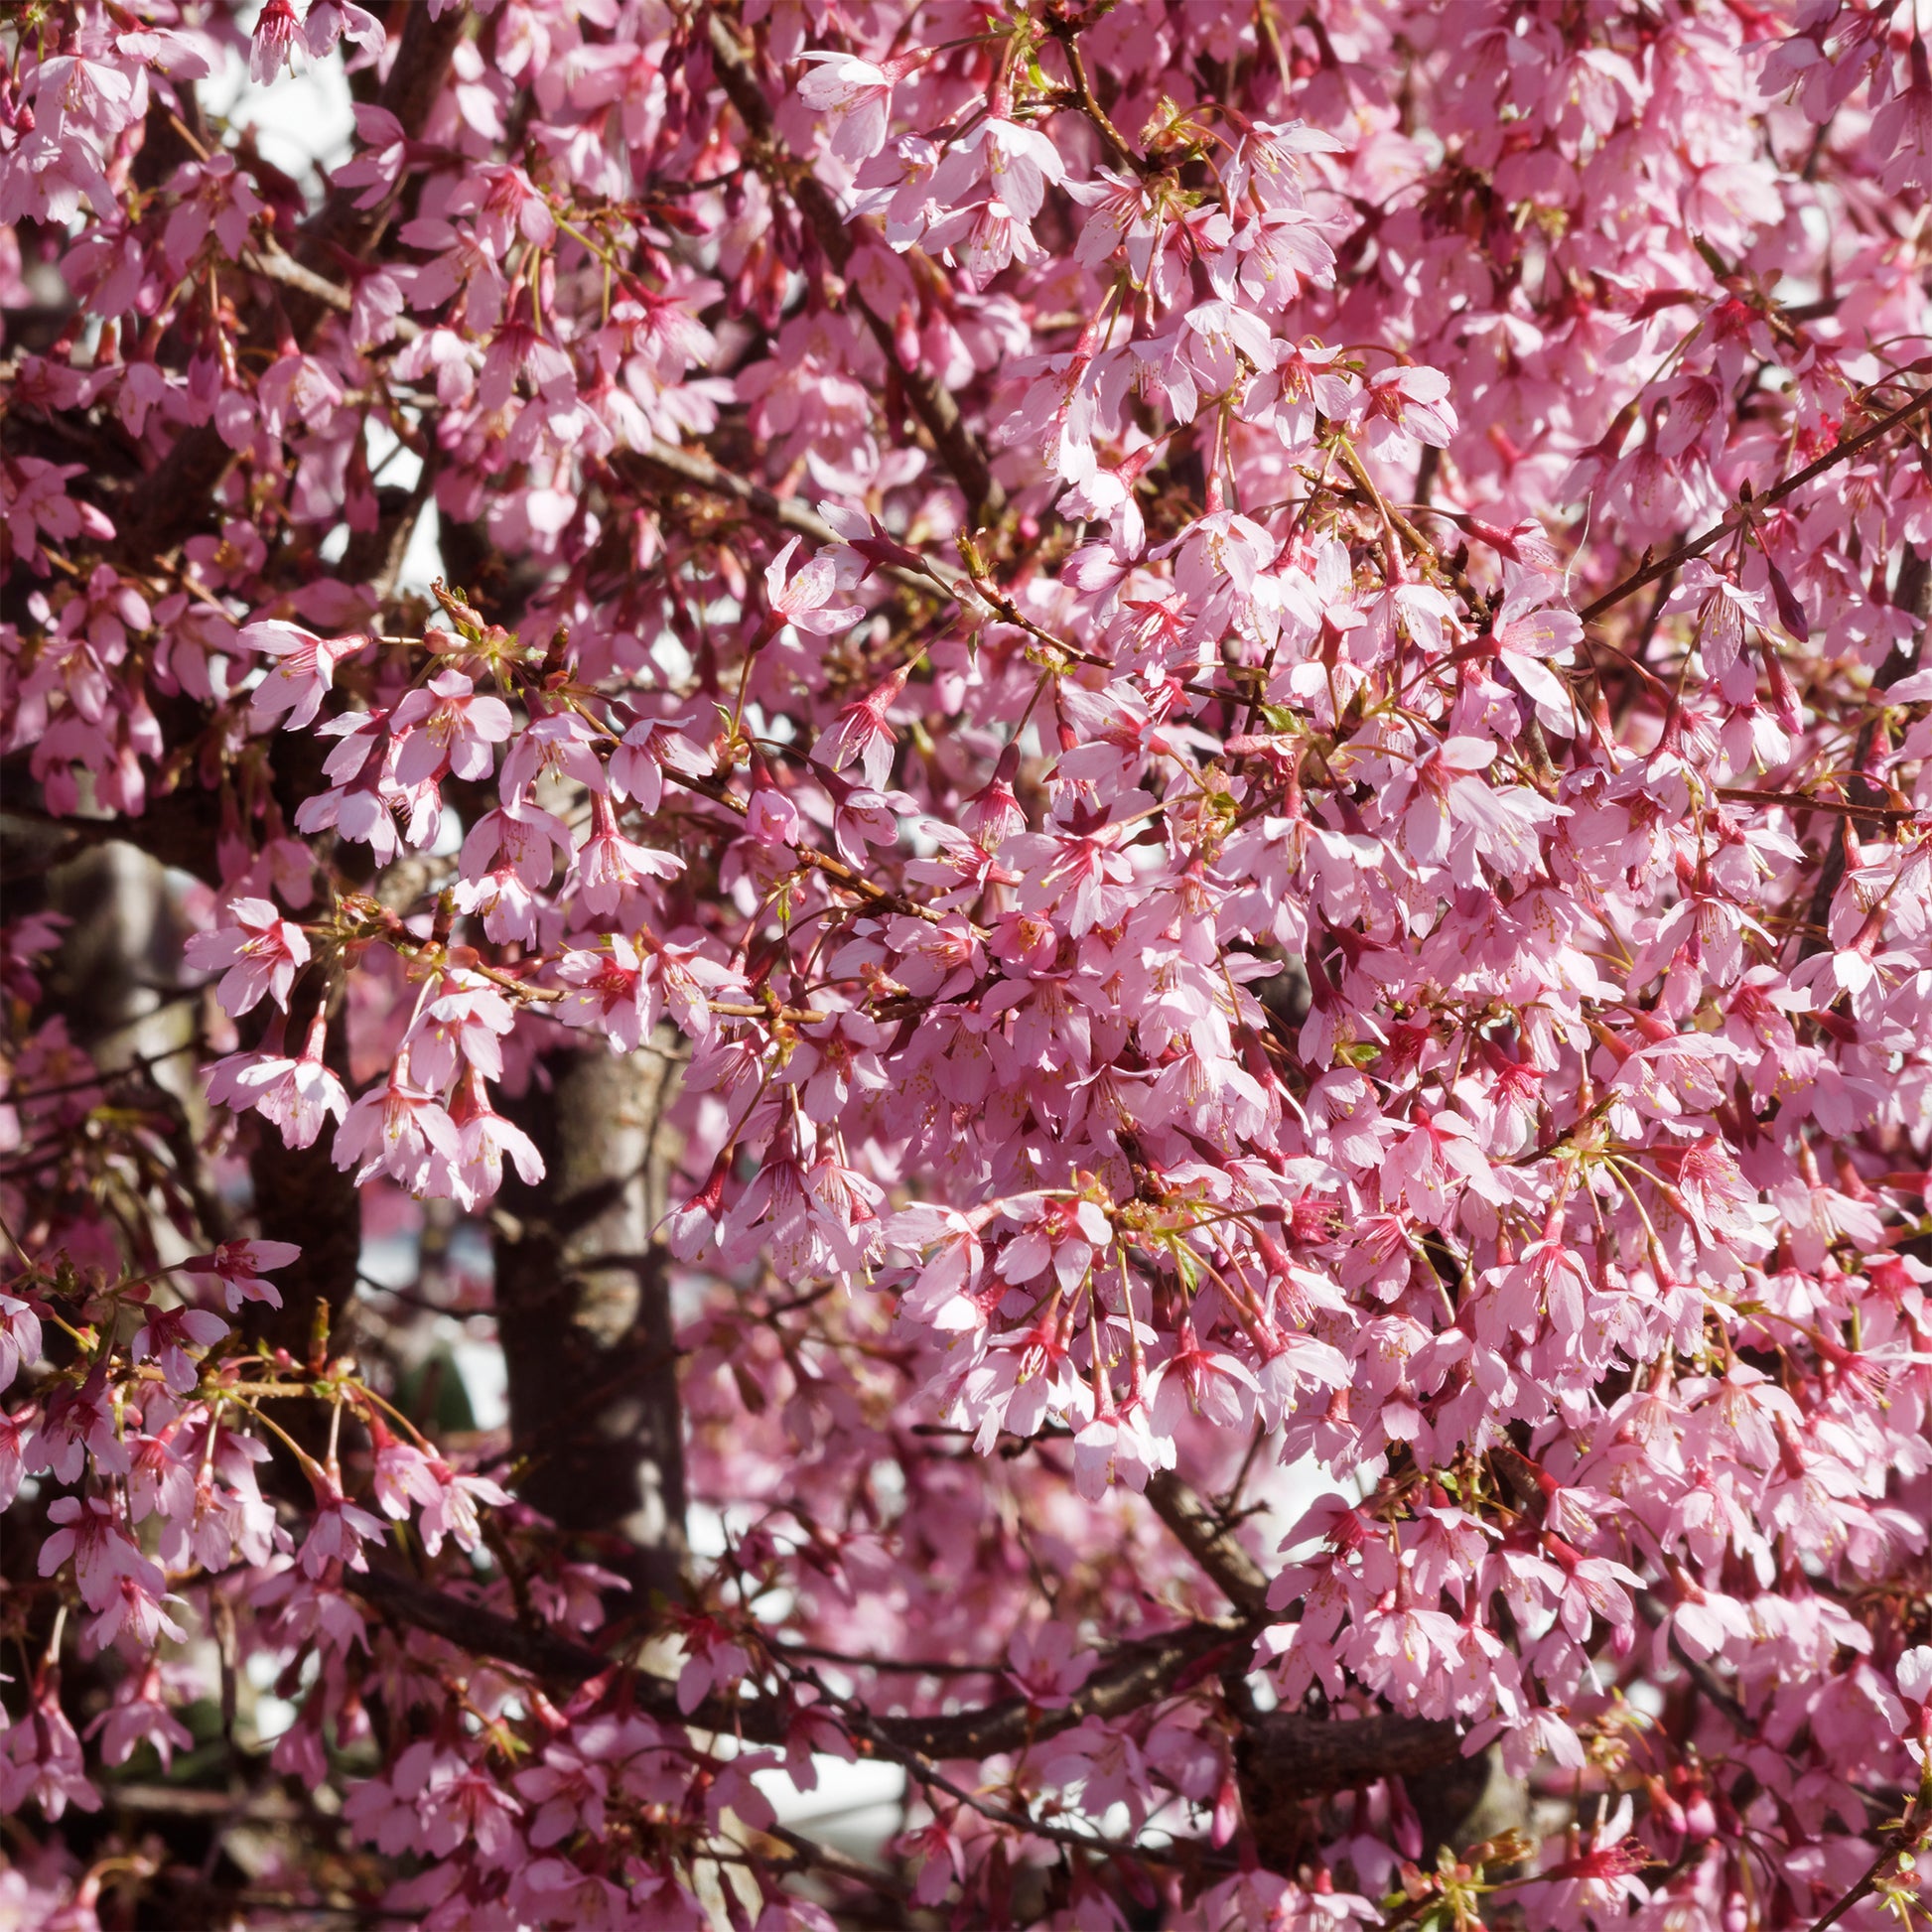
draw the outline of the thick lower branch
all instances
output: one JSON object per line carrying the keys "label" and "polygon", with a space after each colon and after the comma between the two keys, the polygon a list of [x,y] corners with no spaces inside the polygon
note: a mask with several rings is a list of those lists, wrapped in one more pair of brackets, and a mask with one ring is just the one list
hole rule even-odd
{"label": "thick lower branch", "polygon": [[[1118,1647],[1065,1707],[1047,1711],[1016,1698],[975,1710],[930,1716],[880,1716],[872,1725],[892,1747],[934,1760],[975,1759],[1023,1748],[1094,1719],[1127,1718],[1211,1671],[1218,1657],[1250,1642],[1253,1625],[1239,1619],[1185,1626]],[[1245,1800],[1262,1817],[1303,1800],[1392,1775],[1411,1776],[1454,1762],[1461,1753],[1460,1729],[1452,1723],[1386,1716],[1330,1720],[1279,1712],[1254,1718],[1236,1744]],[[378,1610],[477,1654],[490,1656],[552,1682],[577,1686],[613,1668],[617,1660],[556,1632],[526,1628],[491,1611],[385,1571],[345,1578],[348,1587]],[[783,1711],[773,1702],[708,1699],[687,1715],[679,1710],[671,1682],[639,1673],[631,1679],[633,1708],[663,1722],[742,1736],[753,1743],[783,1743],[787,1727]]]}
{"label": "thick lower branch", "polygon": [[[975,1710],[924,1717],[888,1715],[875,1722],[896,1746],[935,1759],[983,1757],[1056,1734],[1093,1717],[1105,1720],[1129,1715],[1209,1671],[1218,1654],[1251,1641],[1251,1625],[1233,1619],[1185,1626],[1119,1646],[1065,1706],[1046,1711],[1017,1697]],[[387,1571],[345,1576],[345,1585],[382,1613],[438,1636],[474,1654],[492,1657],[550,1682],[577,1686],[617,1666],[619,1660],[556,1632],[526,1627],[487,1609]],[[709,1699],[690,1714],[680,1713],[669,1681],[640,1674],[633,1679],[633,1703],[650,1716],[707,1729],[740,1733],[753,1742],[783,1742],[786,1726],[778,1706],[769,1702]]]}
{"label": "thick lower branch", "polygon": [[1279,1864],[1305,1843],[1309,1827],[1304,1801],[1395,1776],[1411,1777],[1454,1763],[1461,1755],[1461,1733],[1454,1723],[1384,1715],[1356,1718],[1318,1718],[1279,1711],[1253,1718],[1236,1741],[1235,1756],[1244,1809],[1264,1861]]}

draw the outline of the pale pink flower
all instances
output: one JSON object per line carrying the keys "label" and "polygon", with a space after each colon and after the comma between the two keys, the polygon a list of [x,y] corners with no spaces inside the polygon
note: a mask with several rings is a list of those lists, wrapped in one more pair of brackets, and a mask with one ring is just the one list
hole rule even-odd
{"label": "pale pink flower", "polygon": [[252,1009],[266,994],[285,1010],[296,974],[312,955],[307,937],[299,925],[282,918],[270,901],[245,897],[230,902],[231,925],[190,937],[184,952],[189,965],[209,973],[225,969],[216,996],[231,1016],[238,1017]]}
{"label": "pale pink flower", "polygon": [[514,1027],[515,1016],[507,997],[487,986],[466,982],[468,974],[444,983],[450,988],[431,1001],[406,1037],[413,1076],[428,1091],[442,1091],[465,1065],[486,1080],[500,1080],[503,1074],[502,1043]]}
{"label": "pale pink flower", "polygon": [[886,1041],[885,1029],[863,1014],[849,1012],[801,1028],[799,1042],[786,1062],[781,1079],[800,1088],[801,1101],[808,1118],[829,1123],[845,1108],[854,1091],[876,1091],[887,1085],[888,1077],[875,1049]]}
{"label": "pale pink flower", "polygon": [[283,620],[261,620],[242,628],[237,639],[238,646],[278,658],[277,666],[255,692],[250,715],[252,729],[267,729],[282,713],[284,729],[300,729],[314,723],[339,663],[367,646],[369,639],[361,634],[326,639]]}
{"label": "pale pink flower", "polygon": [[49,1518],[60,1526],[41,1547],[38,1559],[39,1575],[49,1577],[71,1557],[81,1598],[90,1609],[101,1610],[118,1600],[122,1578],[136,1583],[150,1595],[158,1598],[164,1587],[163,1572],[142,1554],[121,1524],[118,1512],[105,1497],[58,1496],[49,1506]]}
{"label": "pale pink flower", "polygon": [[576,854],[576,875],[584,903],[595,914],[606,915],[616,912],[625,892],[646,879],[668,879],[683,871],[684,861],[673,853],[641,845],[622,834],[608,796],[600,792],[592,795],[592,828]]}
{"label": "pale pink flower", "polygon": [[1402,366],[1372,377],[1358,398],[1357,413],[1370,448],[1376,450],[1411,439],[1443,448],[1451,442],[1457,430],[1456,412],[1449,397],[1451,384],[1440,369]]}
{"label": "pale pink flower", "polygon": [[132,1359],[139,1362],[152,1356],[163,1375],[166,1386],[181,1392],[192,1390],[199,1378],[199,1367],[184,1353],[186,1347],[207,1348],[229,1333],[229,1324],[211,1312],[186,1304],[164,1311],[150,1311],[144,1323],[137,1329],[131,1344]]}
{"label": "pale pink flower", "polygon": [[424,1504],[418,1527],[426,1550],[432,1557],[438,1553],[447,1534],[466,1552],[475,1552],[483,1533],[477,1510],[479,1503],[498,1508],[510,1504],[510,1497],[497,1483],[483,1476],[458,1472],[439,1459],[432,1459],[430,1468],[435,1494]]}
{"label": "pale pink flower", "polygon": [[508,706],[497,696],[476,694],[471,678],[448,668],[406,694],[392,712],[388,725],[400,741],[394,768],[395,782],[407,787],[440,777],[446,770],[462,780],[486,778],[493,765],[492,747],[508,739],[514,726]]}
{"label": "pale pink flower", "polygon": [[895,737],[886,715],[904,689],[909,667],[901,667],[869,695],[842,708],[834,728],[820,738],[813,756],[836,772],[854,760],[862,764],[868,785],[877,793],[885,784],[892,767],[896,747]]}
{"label": "pale pink flower", "polygon": [[759,845],[769,848],[794,845],[802,829],[802,819],[797,807],[785,794],[768,785],[755,791],[748,804],[746,827],[748,835]]}
{"label": "pale pink flower", "polygon": [[1908,190],[1932,193],[1932,73],[1923,41],[1915,31],[1910,43],[1910,77],[1907,86],[1896,93],[1873,113],[1867,137],[1871,154],[1883,162],[1881,178],[1886,191],[1895,194]]}
{"label": "pale pink flower", "polygon": [[47,1670],[36,1680],[31,1708],[0,1738],[0,1811],[15,1813],[32,1797],[50,1822],[59,1822],[69,1803],[85,1813],[100,1810],[102,1800],[86,1776],[80,1741],[60,1706],[58,1670]]}
{"label": "pale pink flower", "polygon": [[358,1186],[380,1172],[409,1187],[424,1188],[434,1180],[451,1174],[462,1159],[459,1131],[443,1104],[431,1094],[404,1083],[408,1076],[406,1064],[398,1066],[387,1081],[365,1092],[349,1108],[335,1136],[331,1155],[338,1169],[356,1168],[355,1179]]}
{"label": "pale pink flower", "polygon": [[279,1292],[261,1276],[268,1271],[285,1267],[297,1260],[303,1251],[294,1243],[263,1240],[235,1240],[180,1264],[181,1270],[197,1281],[217,1281],[222,1284],[230,1312],[237,1311],[244,1301],[261,1300],[278,1309],[282,1304]]}
{"label": "pale pink flower", "polygon": [[656,813],[661,802],[664,771],[692,777],[712,771],[713,758],[675,725],[648,719],[631,726],[611,753],[608,767],[611,791],[618,800],[632,799],[645,815]]}
{"label": "pale pink flower", "polygon": [[814,50],[803,54],[804,61],[815,64],[798,82],[799,97],[811,108],[829,117],[832,127],[830,150],[837,157],[855,165],[868,159],[884,145],[889,125],[893,86],[916,65],[912,59],[902,57],[876,64],[852,54]]}
{"label": "pale pink flower", "polygon": [[764,570],[766,593],[773,623],[787,623],[810,634],[825,635],[856,623],[865,614],[860,608],[831,605],[837,586],[836,568],[830,558],[822,554],[809,560],[786,582],[786,570],[801,540],[793,536],[778,552]]}
{"label": "pale pink flower", "polygon": [[314,1478],[317,1506],[299,1553],[302,1573],[312,1579],[320,1578],[332,1563],[340,1562],[352,1571],[365,1571],[368,1563],[360,1545],[365,1541],[380,1541],[387,1535],[381,1520],[349,1502],[333,1484]]}
{"label": "pale pink flower", "polygon": [[435,1499],[439,1489],[428,1454],[393,1436],[378,1417],[369,1423],[374,1445],[373,1489],[379,1505],[387,1516],[398,1521],[407,1519],[412,1503],[419,1507]]}
{"label": "pale pink flower", "polygon": [[31,1366],[40,1360],[42,1348],[42,1325],[34,1310],[27,1303],[0,1292],[0,1390],[4,1390],[14,1379],[22,1366]]}
{"label": "pale pink flower", "polygon": [[161,1665],[151,1662],[145,1670],[124,1675],[113,1703],[90,1723],[84,1736],[102,1735],[101,1757],[109,1765],[124,1764],[142,1743],[154,1747],[165,1773],[171,1769],[174,1749],[192,1749],[193,1735],[168,1708]]}
{"label": "pale pink flower", "polygon": [[603,1765],[560,1742],[547,1746],[541,1761],[516,1773],[513,1782],[519,1795],[538,1808],[530,1827],[530,1842],[534,1847],[545,1848],[583,1831],[601,1835],[605,1828],[609,1776]]}
{"label": "pale pink flower", "polygon": [[526,1185],[535,1185],[544,1176],[545,1165],[531,1138],[489,1106],[479,1072],[471,1071],[457,1097],[452,1116],[460,1131],[461,1158],[457,1173],[457,1198],[474,1203],[489,1199],[500,1189],[504,1160],[507,1156]]}
{"label": "pale pink flower", "polygon": [[[274,1054],[250,1057],[232,1071],[227,1104],[239,1108],[251,1106],[280,1129],[286,1147],[305,1148],[314,1144],[331,1114],[340,1122],[345,1114],[348,1100],[342,1081],[322,1062],[327,1031],[327,1019],[319,1013],[312,1026],[302,1054],[294,1060]],[[210,1098],[217,1097],[210,1083]]]}

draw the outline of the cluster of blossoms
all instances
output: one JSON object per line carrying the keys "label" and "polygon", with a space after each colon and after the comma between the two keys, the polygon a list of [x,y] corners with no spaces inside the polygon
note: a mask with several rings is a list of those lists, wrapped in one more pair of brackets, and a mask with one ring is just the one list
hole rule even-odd
{"label": "cluster of blossoms", "polygon": [[[1301,13],[1201,0],[265,2],[35,0],[0,29],[0,284],[9,423],[0,465],[0,764],[12,904],[0,929],[0,1779],[6,1906],[92,1926],[104,1899],[269,1922],[340,1902],[395,1925],[802,1929],[925,1913],[953,1925],[1407,1926],[1876,1927],[1932,1887],[1932,323],[1925,289],[1932,70],[1911,10],[1821,4],[1320,0]],[[522,1335],[560,1328],[557,1246],[647,1169],[657,1192],[628,1268],[661,1288],[667,1328],[626,1371],[666,1418],[657,1530],[587,1536],[560,1521],[534,1352],[507,1347],[508,1430],[440,1421],[421,1384],[433,1324],[481,1311]],[[165,1050],[87,1013],[73,878],[103,841],[147,855],[178,926],[124,969],[187,1028]],[[207,112],[197,84],[246,64],[258,90],[317,63],[348,71],[353,153],[303,185]],[[868,1863],[780,1820],[769,1789],[863,1755],[905,1773],[903,1834]],[[151,1825],[231,1778],[299,1812],[252,1867]],[[608,1064],[654,1069],[604,1122],[570,1118],[572,1083]],[[274,1685],[290,1720],[237,1739],[236,1684]],[[403,564],[433,510],[447,580],[414,587]],[[583,1168],[590,1126],[636,1141],[625,1172]],[[400,1235],[419,1267],[385,1288],[360,1272]],[[720,1525],[712,1555],[684,1546],[687,1501]],[[1508,1802],[1450,1801],[1471,1760]]]}

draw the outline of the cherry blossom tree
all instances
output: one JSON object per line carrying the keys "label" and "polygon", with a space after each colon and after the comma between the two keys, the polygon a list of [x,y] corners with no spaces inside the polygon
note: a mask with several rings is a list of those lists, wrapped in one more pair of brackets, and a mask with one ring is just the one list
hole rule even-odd
{"label": "cherry blossom tree", "polygon": [[[5,306],[0,626],[0,1922],[37,1925],[814,1928],[1878,1927],[1932,1912],[1932,75],[1917,10],[1868,0],[16,0],[0,29],[0,306]],[[211,105],[245,67],[256,91],[345,73],[356,129],[346,159],[297,180]],[[897,1834],[854,1847],[788,1805],[842,1758],[901,1776]],[[455,1341],[507,1379],[500,1422],[467,1403]]]}

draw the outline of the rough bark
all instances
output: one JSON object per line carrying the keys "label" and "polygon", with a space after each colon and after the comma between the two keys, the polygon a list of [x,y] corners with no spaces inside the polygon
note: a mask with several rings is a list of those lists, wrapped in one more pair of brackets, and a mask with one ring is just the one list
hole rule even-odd
{"label": "rough bark", "polygon": [[[1457,1764],[1461,1752],[1460,1733],[1454,1723],[1379,1715],[1349,1721],[1275,1711],[1255,1716],[1245,1726],[1235,1745],[1236,1766],[1243,1804],[1262,1862],[1276,1869],[1292,1869],[1307,1845],[1312,1820],[1303,1801],[1393,1776],[1418,1779]],[[1485,1765],[1480,1781],[1463,1797],[1462,1811],[1477,1801],[1488,1777]]]}
{"label": "rough bark", "polygon": [[666,1158],[659,1126],[675,1069],[667,1058],[648,1051],[622,1057],[572,1047],[550,1053],[515,1116],[543,1154],[547,1176],[534,1188],[511,1180],[502,1191],[495,1256],[498,1324],[507,1365],[512,1446],[519,1459],[518,1492],[631,1582],[640,1607],[653,1593],[674,1598],[680,1591],[685,1546],[682,1424],[665,1250],[650,1238],[663,1213]]}

